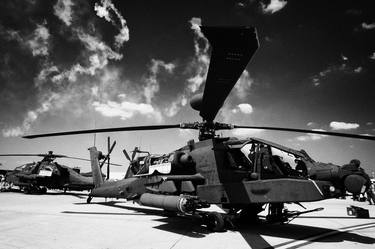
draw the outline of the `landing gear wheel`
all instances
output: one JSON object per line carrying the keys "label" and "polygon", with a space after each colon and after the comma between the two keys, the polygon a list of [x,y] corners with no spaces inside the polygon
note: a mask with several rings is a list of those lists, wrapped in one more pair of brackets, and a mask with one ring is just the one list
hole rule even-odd
{"label": "landing gear wheel", "polygon": [[221,213],[215,212],[211,212],[207,214],[207,223],[206,221],[207,228],[215,232],[219,232],[224,231],[224,225],[225,223],[224,218]]}
{"label": "landing gear wheel", "polygon": [[86,204],[90,204],[90,203],[93,197],[91,196],[88,197],[86,202],[88,203]]}
{"label": "landing gear wheel", "polygon": [[40,189],[40,193],[42,194],[46,194],[47,192],[47,188],[44,187]]}

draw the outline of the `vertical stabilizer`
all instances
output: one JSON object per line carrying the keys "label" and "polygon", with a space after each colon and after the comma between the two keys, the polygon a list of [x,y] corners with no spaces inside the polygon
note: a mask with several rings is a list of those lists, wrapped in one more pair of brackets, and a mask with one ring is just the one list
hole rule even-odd
{"label": "vertical stabilizer", "polygon": [[98,156],[99,152],[98,152],[96,147],[91,147],[90,149],[89,147],[90,154],[91,166],[93,178],[95,188],[103,184],[103,180],[99,164]]}

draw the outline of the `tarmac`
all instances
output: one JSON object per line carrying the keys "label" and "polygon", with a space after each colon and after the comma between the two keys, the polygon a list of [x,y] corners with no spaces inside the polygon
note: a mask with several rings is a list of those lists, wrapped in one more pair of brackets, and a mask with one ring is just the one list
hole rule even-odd
{"label": "tarmac", "polygon": [[[87,193],[73,193],[65,194],[58,192],[50,191],[45,195],[29,195],[13,192],[0,192],[0,249],[13,248],[100,248],[134,248],[138,249],[149,248],[161,249],[194,248],[292,248],[375,248],[375,206],[364,202],[354,202],[349,198],[345,200],[335,199],[302,204],[308,209],[323,207],[325,210],[302,215],[287,224],[266,224],[262,223],[246,224],[224,232],[211,232],[196,219],[180,216],[168,217],[162,210],[140,206],[134,203],[121,200],[109,200],[105,202],[104,198],[94,198],[91,204],[86,204]],[[353,205],[368,209],[371,217],[364,219],[348,216],[346,207]],[[304,210],[295,204],[289,204],[288,210]],[[219,211],[219,207],[214,206],[210,208]]]}

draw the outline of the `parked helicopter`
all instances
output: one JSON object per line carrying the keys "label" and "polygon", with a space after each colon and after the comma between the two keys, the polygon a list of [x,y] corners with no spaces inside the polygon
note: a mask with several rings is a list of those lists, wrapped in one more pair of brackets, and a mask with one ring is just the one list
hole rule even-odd
{"label": "parked helicopter", "polygon": [[[73,168],[54,162],[55,159],[60,158],[66,158],[84,161],[91,161],[88,159],[80,158],[57,154],[54,154],[51,150],[46,154],[0,154],[0,156],[21,156],[44,157],[41,161],[37,162],[27,163],[18,167],[13,170],[8,170],[5,174],[5,180],[8,184],[19,187],[21,191],[27,194],[40,193],[46,193],[48,189],[60,189],[65,191],[70,190],[82,191],[92,189],[94,186],[91,172],[81,173],[78,167]],[[99,158],[102,159],[106,159],[101,162],[101,168],[107,160],[108,165],[109,163],[109,155],[113,149],[114,146],[110,149],[108,155],[104,156],[100,153]],[[113,165],[120,166],[122,165],[110,163]],[[106,176],[101,174],[101,177]]]}
{"label": "parked helicopter", "polygon": [[[138,126],[62,132],[24,136],[29,138],[107,132],[169,129],[173,128],[188,129],[197,129],[199,133],[198,141],[191,140],[183,147],[163,155],[146,154],[135,158],[135,153],[131,158],[125,150],[124,153],[130,163],[125,179],[114,182],[106,182],[102,180],[98,157],[99,153],[95,146],[89,149],[95,187],[88,196],[87,203],[94,197],[104,197],[123,198],[137,201],[141,204],[187,215],[196,215],[203,218],[208,227],[216,231],[222,230],[226,222],[230,223],[238,218],[255,218],[268,203],[268,213],[267,220],[284,222],[305,212],[318,211],[291,212],[284,209],[284,203],[295,203],[316,201],[345,195],[346,191],[353,193],[363,192],[368,183],[364,172],[343,170],[337,165],[316,162],[303,150],[299,151],[271,142],[257,138],[239,139],[232,137],[219,137],[214,133],[218,130],[226,130],[238,128],[258,129],[308,133],[375,140],[375,137],[371,136],[289,128],[246,126],[234,125],[214,122],[217,113],[258,47],[258,41],[255,27],[200,27],[212,47],[210,64],[203,94],[194,96],[190,102],[192,107],[200,112],[203,122],[162,125]],[[216,212],[208,212],[201,210],[213,204],[219,204],[227,211],[224,215]]]}

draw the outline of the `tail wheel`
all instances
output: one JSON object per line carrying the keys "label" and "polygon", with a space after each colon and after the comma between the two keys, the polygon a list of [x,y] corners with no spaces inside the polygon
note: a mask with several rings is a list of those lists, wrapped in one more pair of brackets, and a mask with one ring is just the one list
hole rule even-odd
{"label": "tail wheel", "polygon": [[225,221],[224,223],[224,218],[221,213],[215,212],[209,212],[207,216],[207,224],[206,224],[208,228],[209,229],[215,232],[219,232],[224,231],[224,227]]}

